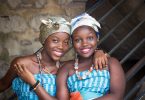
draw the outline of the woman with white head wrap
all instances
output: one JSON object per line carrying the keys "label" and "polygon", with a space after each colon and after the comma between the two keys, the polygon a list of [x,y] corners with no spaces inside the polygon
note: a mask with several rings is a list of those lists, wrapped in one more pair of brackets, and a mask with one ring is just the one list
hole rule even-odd
{"label": "woman with white head wrap", "polygon": [[[76,17],[71,20],[71,36],[73,34],[74,30],[80,26],[88,26],[92,28],[93,28],[96,33],[98,41],[99,41],[100,37],[100,34],[99,29],[101,29],[101,26],[99,22],[94,18],[86,13],[84,13]],[[97,70],[98,68],[101,69],[106,66],[107,66],[108,62],[107,56],[108,57],[110,57],[106,52],[104,58],[102,54],[101,57],[102,55],[102,58],[98,56],[100,55],[97,53],[95,53],[95,57],[99,57],[94,59],[95,67]],[[95,50],[98,51],[100,50]],[[96,49],[98,49],[97,47]]]}
{"label": "woman with white head wrap", "polygon": [[74,30],[80,26],[87,25],[85,26],[89,26],[95,30],[98,37],[98,39],[100,34],[99,31],[100,27],[101,29],[100,23],[95,19],[86,13],[85,13],[81,15],[76,17],[75,18],[71,20],[71,34],[73,34]]}
{"label": "woman with white head wrap", "polygon": [[[123,96],[125,89],[125,78],[123,70],[121,65],[117,59],[109,57],[109,66],[106,67],[101,70],[96,71],[94,68],[93,61],[93,57],[96,47],[98,41],[97,40],[100,36],[99,32],[100,24],[93,18],[89,15],[85,13],[72,19],[71,24],[72,29],[71,30],[72,39],[74,50],[75,50],[77,54],[75,60],[66,63],[63,68],[59,70],[57,81],[57,97],[60,97],[60,100],[123,100]],[[119,82],[119,84],[117,83],[115,82]]]}

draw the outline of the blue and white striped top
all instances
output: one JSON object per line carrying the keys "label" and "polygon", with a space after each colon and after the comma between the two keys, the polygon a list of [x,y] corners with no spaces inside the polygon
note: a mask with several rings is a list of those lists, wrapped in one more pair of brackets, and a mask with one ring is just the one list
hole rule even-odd
{"label": "blue and white striped top", "polygon": [[[110,88],[110,75],[108,70],[103,70],[99,71],[101,70],[96,71],[95,68],[85,79],[79,80],[77,76],[75,75],[77,74],[74,74],[70,76],[69,77],[67,81],[68,86],[70,93],[73,92],[85,92],[82,94],[86,93],[84,94],[88,93],[93,92],[91,93],[96,93],[96,95],[100,94],[99,95],[98,97],[108,93]],[[86,72],[87,70],[80,72],[80,76],[82,77],[85,73],[86,75]]]}
{"label": "blue and white striped top", "polygon": [[[39,100],[39,99],[35,92],[33,91],[29,91],[30,85],[25,82],[19,77],[18,77],[14,79],[12,83],[12,87],[13,91],[17,94],[18,98],[18,100]],[[43,86],[47,93],[48,92],[51,96],[55,96],[56,94],[56,75],[51,74],[47,74],[41,73],[43,74],[38,73],[40,74],[34,74],[35,79],[40,81],[41,86],[42,84],[43,83]],[[42,81],[43,79],[43,82]]]}

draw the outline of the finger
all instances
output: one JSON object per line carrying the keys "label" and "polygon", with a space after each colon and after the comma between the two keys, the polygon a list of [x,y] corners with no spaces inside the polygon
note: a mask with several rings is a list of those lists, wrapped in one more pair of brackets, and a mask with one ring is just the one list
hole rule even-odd
{"label": "finger", "polygon": [[102,68],[104,68],[106,64],[105,63],[105,58],[101,58],[100,60],[102,61],[100,62],[102,66]]}
{"label": "finger", "polygon": [[98,64],[95,64],[95,69],[98,70]]}
{"label": "finger", "polygon": [[17,73],[17,65],[15,63],[13,66],[15,72]]}
{"label": "finger", "polygon": [[23,73],[23,70],[22,65],[18,64],[18,68],[19,72]]}
{"label": "finger", "polygon": [[97,71],[98,69],[98,60],[96,59],[94,59],[94,66]]}
{"label": "finger", "polygon": [[104,58],[105,62],[105,65],[107,68],[108,64],[108,58],[106,57]]}
{"label": "finger", "polygon": [[101,71],[102,69],[102,64],[100,59],[98,60],[99,68]]}
{"label": "finger", "polygon": [[24,72],[26,69],[23,63],[21,66],[21,67]]}
{"label": "finger", "polygon": [[14,65],[15,69],[15,70],[17,74],[21,73],[19,69],[18,64],[16,64]]}

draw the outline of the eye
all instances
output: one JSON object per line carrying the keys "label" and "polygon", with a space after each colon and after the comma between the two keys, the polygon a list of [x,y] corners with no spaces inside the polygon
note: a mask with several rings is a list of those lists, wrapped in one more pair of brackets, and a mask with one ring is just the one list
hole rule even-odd
{"label": "eye", "polygon": [[95,39],[91,36],[87,38],[89,39],[87,40],[91,41]]}
{"label": "eye", "polygon": [[80,38],[73,40],[77,43],[80,43],[81,41],[81,39]]}
{"label": "eye", "polygon": [[69,45],[69,40],[64,41],[65,44],[68,45]]}
{"label": "eye", "polygon": [[58,43],[59,42],[58,39],[53,39],[51,40],[55,43]]}

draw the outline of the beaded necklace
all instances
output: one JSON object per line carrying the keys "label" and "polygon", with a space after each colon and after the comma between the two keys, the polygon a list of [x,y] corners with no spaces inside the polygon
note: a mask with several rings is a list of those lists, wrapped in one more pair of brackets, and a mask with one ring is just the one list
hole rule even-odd
{"label": "beaded necklace", "polygon": [[42,76],[42,69],[40,59],[41,61],[42,57],[40,53],[40,51],[38,51],[37,53],[36,51],[36,56],[38,61],[39,67],[40,79],[42,80],[40,81],[42,84],[42,88],[44,86],[44,82]]}
{"label": "beaded necklace", "polygon": [[[47,68],[42,66],[41,61],[42,58],[41,51],[40,49],[37,53],[36,51],[36,56],[38,61],[39,67],[40,78],[42,83],[42,87],[44,86],[43,82],[44,83],[43,77],[42,79],[42,75],[43,71],[49,74],[50,74],[50,72]],[[59,68],[60,64],[59,61],[57,62],[56,63],[57,68]]]}
{"label": "beaded necklace", "polygon": [[78,61],[78,57],[77,59],[76,57],[74,66],[75,72],[75,73],[78,79],[81,80],[85,79],[92,71],[94,66],[92,63],[92,65],[89,69],[81,78],[80,73],[78,70],[79,70]]}

